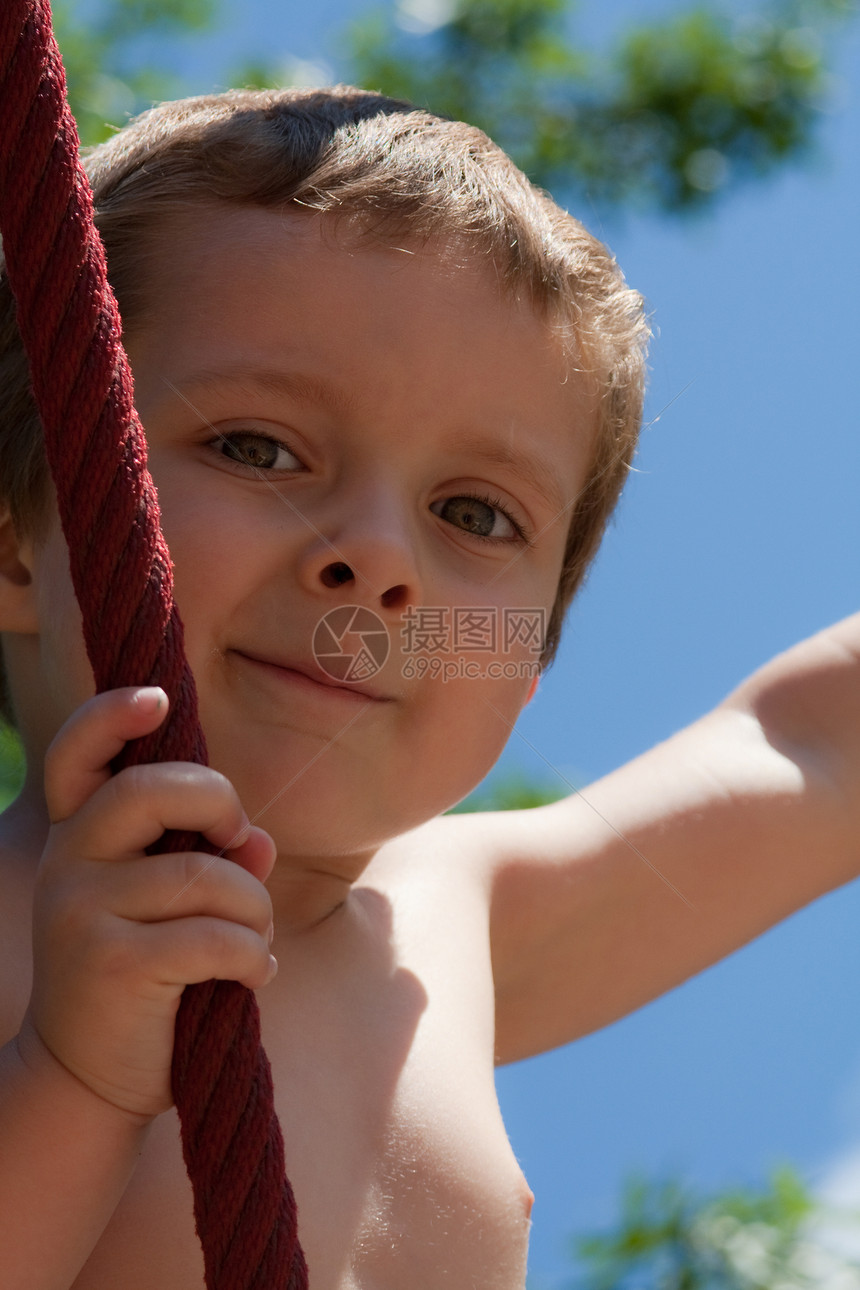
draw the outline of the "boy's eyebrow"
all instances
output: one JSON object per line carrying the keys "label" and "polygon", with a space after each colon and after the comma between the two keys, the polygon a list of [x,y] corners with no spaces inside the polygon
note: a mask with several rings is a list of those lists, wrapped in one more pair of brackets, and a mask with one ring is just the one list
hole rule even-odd
{"label": "boy's eyebrow", "polygon": [[226,363],[215,369],[200,369],[181,381],[183,389],[201,393],[216,390],[226,384],[248,393],[257,388],[278,396],[287,396],[299,402],[320,404],[335,412],[345,413],[351,410],[353,401],[347,393],[321,377],[283,370]]}
{"label": "boy's eyebrow", "polygon": [[556,513],[561,514],[567,507],[558,484],[558,473],[549,462],[535,452],[518,449],[509,444],[494,441],[479,435],[466,435],[457,438],[457,449],[467,455],[481,458],[489,464],[510,469],[543,497]]}

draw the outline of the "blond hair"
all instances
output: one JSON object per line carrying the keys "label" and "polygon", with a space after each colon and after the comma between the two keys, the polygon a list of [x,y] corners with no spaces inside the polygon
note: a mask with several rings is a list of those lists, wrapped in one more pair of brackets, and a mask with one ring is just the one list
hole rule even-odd
{"label": "blond hair", "polygon": [[[234,91],[161,104],[146,112],[90,154],[85,163],[94,190],[96,221],[106,247],[110,278],[127,325],[144,316],[150,304],[145,290],[157,257],[159,224],[201,201],[268,207],[294,204],[351,221],[371,235],[408,237],[419,241],[450,237],[491,260],[505,290],[526,293],[535,310],[574,336],[578,364],[596,377],[599,394],[598,428],[587,481],[572,507],[564,563],[541,662],[548,665],[557,650],[564,613],[583,579],[626,478],[640,426],[648,329],[639,295],[627,286],[611,253],[545,193],[536,189],[484,132],[373,93],[342,86],[327,90]],[[20,532],[37,534],[44,517],[49,484],[38,420],[7,281],[0,281],[0,491]]]}

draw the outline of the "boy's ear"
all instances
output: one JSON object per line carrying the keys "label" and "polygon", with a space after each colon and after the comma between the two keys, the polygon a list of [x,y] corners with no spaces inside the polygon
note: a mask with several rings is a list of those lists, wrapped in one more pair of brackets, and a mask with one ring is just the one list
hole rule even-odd
{"label": "boy's ear", "polygon": [[536,675],[532,678],[526,698],[524,706],[528,705],[534,697],[537,691],[539,683],[539,676]]}
{"label": "boy's ear", "polygon": [[0,505],[0,631],[23,633],[37,633],[38,623],[32,572],[32,544],[28,541],[22,541],[17,534],[8,506]]}

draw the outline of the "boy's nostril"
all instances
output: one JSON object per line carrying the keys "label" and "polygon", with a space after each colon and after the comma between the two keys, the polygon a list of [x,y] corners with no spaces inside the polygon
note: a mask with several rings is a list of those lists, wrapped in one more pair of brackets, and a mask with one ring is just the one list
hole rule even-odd
{"label": "boy's nostril", "polygon": [[408,589],[403,583],[392,587],[382,594],[380,600],[383,607],[396,609],[403,608],[408,601]]}
{"label": "boy's nostril", "polygon": [[321,574],[321,578],[325,586],[332,588],[340,586],[352,580],[354,576],[352,571],[346,563],[342,562],[336,562],[326,567]]}

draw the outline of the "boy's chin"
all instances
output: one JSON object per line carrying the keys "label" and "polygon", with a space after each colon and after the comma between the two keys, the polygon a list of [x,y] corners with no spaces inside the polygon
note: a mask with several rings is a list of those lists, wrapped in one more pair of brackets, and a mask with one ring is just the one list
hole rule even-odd
{"label": "boy's chin", "polygon": [[272,834],[278,853],[278,863],[320,860],[325,858],[357,861],[358,867],[351,880],[356,877],[377,851],[396,838],[410,832],[442,814],[449,808],[447,802],[438,810],[413,804],[407,809],[393,810],[383,814],[362,809],[351,809],[344,800],[339,810],[320,809],[317,813],[308,802],[307,810],[280,813],[276,822],[264,812],[254,821]]}
{"label": "boy's chin", "polygon": [[339,859],[344,864],[334,866],[349,882],[355,879],[377,851],[390,842],[438,818],[468,796],[481,779],[453,786],[446,785],[417,796],[412,785],[409,794],[397,793],[397,785],[391,785],[391,794],[358,792],[354,795],[347,790],[315,792],[306,792],[293,802],[280,801],[248,812],[252,821],[272,834],[278,854],[278,865]]}

